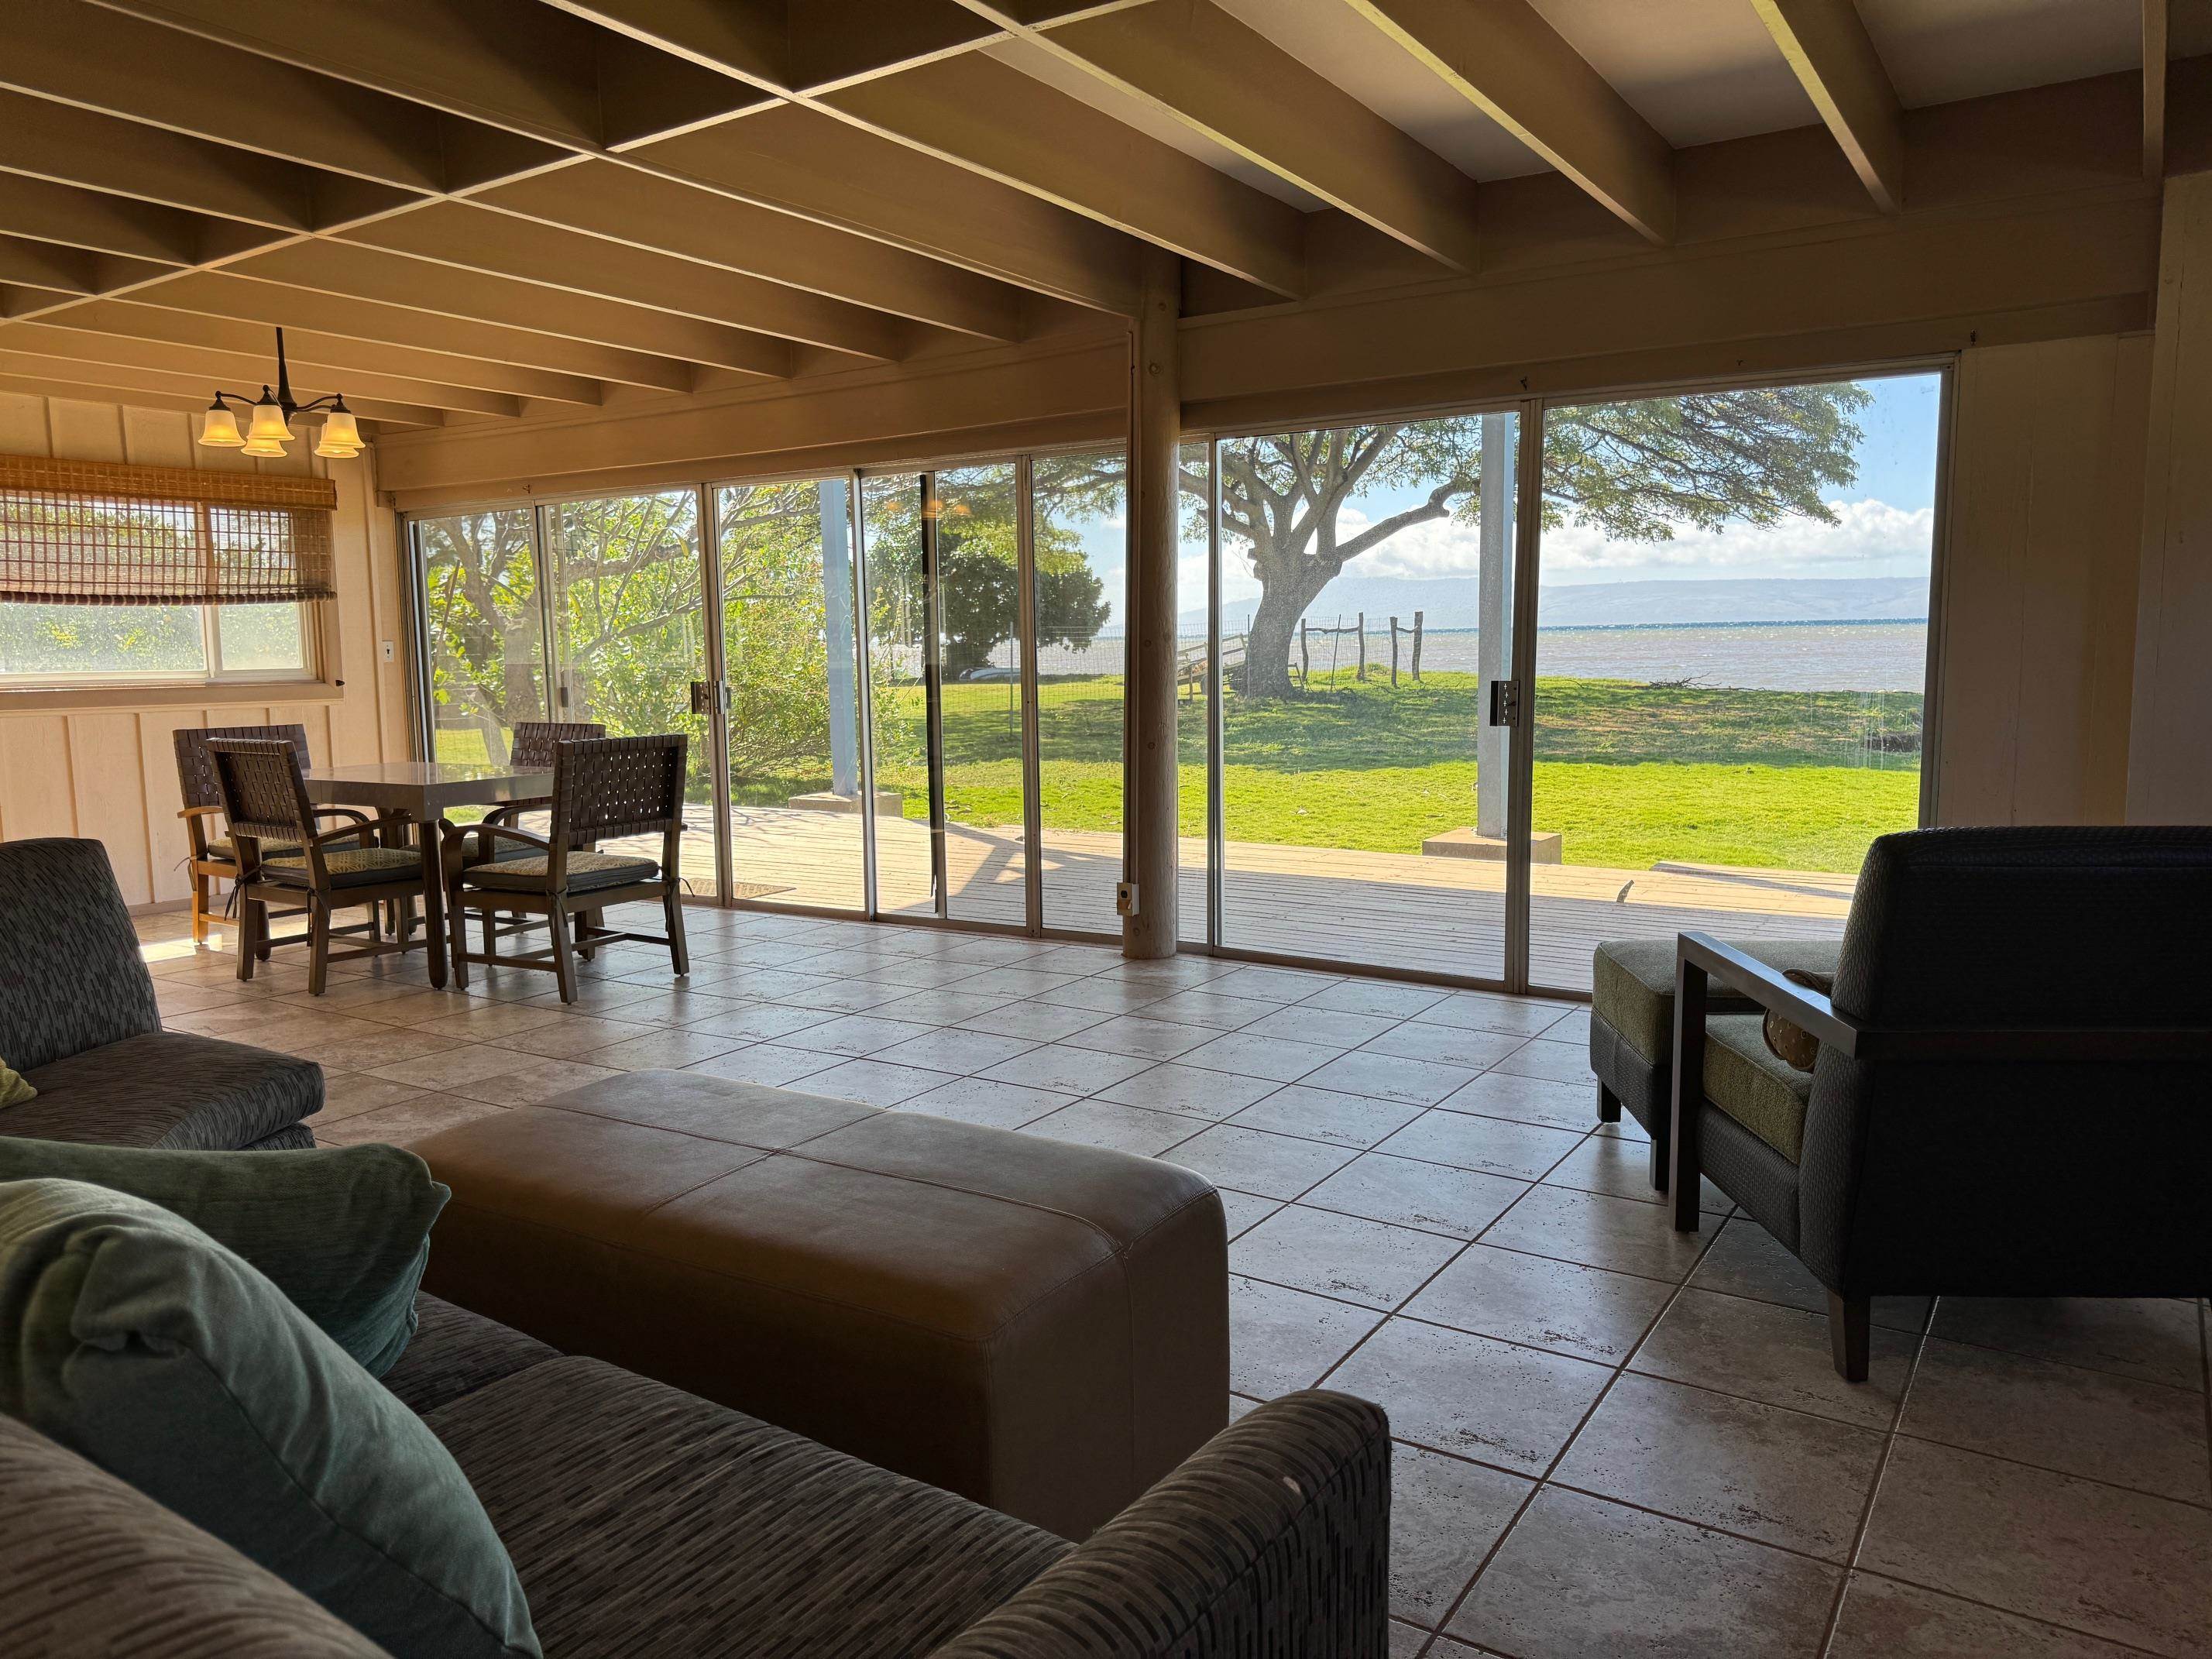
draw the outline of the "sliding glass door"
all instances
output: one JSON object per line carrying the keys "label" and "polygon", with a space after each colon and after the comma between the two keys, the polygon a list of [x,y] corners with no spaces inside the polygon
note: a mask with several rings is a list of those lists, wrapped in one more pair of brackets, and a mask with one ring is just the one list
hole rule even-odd
{"label": "sliding glass door", "polygon": [[413,526],[422,631],[423,699],[428,753],[440,761],[506,762],[516,722],[548,718],[544,618],[538,581],[532,508],[515,507],[417,520]]}
{"label": "sliding glass door", "polygon": [[1219,806],[1218,944],[1244,952],[1495,980],[1506,969],[1509,769],[1505,738],[1512,710],[1492,694],[1510,679],[1519,413],[1513,411],[1225,439],[1218,442]]}
{"label": "sliding glass door", "polygon": [[854,911],[864,907],[861,735],[850,479],[842,476],[720,487],[713,494],[721,589],[721,658],[726,695],[728,812],[735,899]]}
{"label": "sliding glass door", "polygon": [[933,605],[939,692],[936,756],[942,780],[945,914],[952,920],[1018,927],[1027,925],[1030,867],[1024,666],[1026,555],[1018,508],[1018,466],[1010,461],[948,468],[933,475],[935,494],[927,510],[934,526]]}
{"label": "sliding glass door", "polygon": [[1869,842],[1919,823],[1942,377],[1930,374],[1555,407],[1544,418],[1546,515],[1535,645],[1529,980],[1539,985],[1587,990],[1594,945],[1604,939],[1701,929],[1730,939],[1839,937]]}

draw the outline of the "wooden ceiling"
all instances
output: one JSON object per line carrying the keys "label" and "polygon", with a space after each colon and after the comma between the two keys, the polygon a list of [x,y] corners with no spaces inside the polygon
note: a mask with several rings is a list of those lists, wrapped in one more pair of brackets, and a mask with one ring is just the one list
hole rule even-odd
{"label": "wooden ceiling", "polygon": [[[214,385],[251,391],[271,374],[270,325],[284,325],[298,392],[340,391],[365,420],[422,428],[769,382],[857,364],[894,362],[1123,318],[1135,309],[1141,245],[1166,247],[1263,305],[1307,295],[1313,249],[1352,222],[1446,279],[1484,268],[1483,183],[1429,144],[1558,173],[1651,245],[1674,237],[1679,152],[1648,117],[1650,88],[1601,75],[1603,0],[0,0],[0,388],[199,409]],[[1869,24],[1887,1],[1685,0],[1683,17],[1757,30],[1882,212],[1905,205],[1904,104]],[[2144,0],[2146,167],[2161,166],[2166,0]],[[1771,128],[1779,108],[1770,64],[1748,131]],[[2118,0],[2037,0],[2041,11],[2112,10]],[[1981,27],[1996,32],[2011,0],[1986,0]],[[1451,142],[1425,128],[1461,112]]]}

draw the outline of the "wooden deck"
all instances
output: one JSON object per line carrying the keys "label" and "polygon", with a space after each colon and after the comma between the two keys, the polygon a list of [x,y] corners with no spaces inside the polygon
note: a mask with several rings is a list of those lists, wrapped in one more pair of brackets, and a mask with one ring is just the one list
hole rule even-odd
{"label": "wooden deck", "polygon": [[[1231,842],[1225,851],[1223,943],[1237,948],[1327,961],[1493,978],[1502,975],[1504,866],[1492,862]],[[1730,938],[1839,936],[1856,881],[1852,875],[1683,865],[1640,871],[1581,865],[1537,866],[1532,875],[1532,979],[1542,987],[1588,989],[1592,948],[1603,939],[1706,929]],[[741,897],[857,910],[862,902],[860,823],[852,816],[779,808],[736,808],[732,811],[734,866]],[[1113,892],[1121,871],[1119,836],[1109,833],[1046,831],[1042,880],[1048,927],[1103,933],[1118,933]],[[951,826],[946,840],[951,915],[960,919],[1018,925],[1024,921],[1024,851],[1019,830]],[[932,915],[927,826],[902,818],[879,823],[879,902],[885,914]],[[1182,842],[1181,906],[1185,936],[1203,936],[1205,843]],[[700,808],[697,833],[686,838],[685,871],[696,892],[711,894],[714,880],[711,818]]]}

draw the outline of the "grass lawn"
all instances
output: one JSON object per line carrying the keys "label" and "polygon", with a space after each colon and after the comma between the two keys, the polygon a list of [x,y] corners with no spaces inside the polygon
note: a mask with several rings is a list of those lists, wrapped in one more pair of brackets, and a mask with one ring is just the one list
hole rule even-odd
{"label": "grass lawn", "polygon": [[[1839,871],[1856,870],[1871,837],[1917,823],[1920,697],[1910,693],[1784,692],[1648,686],[1629,681],[1540,679],[1533,803],[1535,828],[1562,833],[1566,862],[1641,868],[1662,860]],[[1376,680],[1278,702],[1227,702],[1224,710],[1224,824],[1230,840],[1415,854],[1425,836],[1474,821],[1480,689],[1474,675],[1432,673],[1419,684]],[[1048,829],[1111,831],[1121,827],[1121,683],[1111,678],[1045,682],[1039,706],[1042,821]],[[988,826],[1021,822],[1019,716],[1006,684],[952,684],[945,692],[947,811],[955,820]],[[904,792],[908,817],[927,817],[927,779],[919,758],[923,699],[918,687],[887,693],[878,719],[878,786]],[[1202,836],[1205,825],[1203,708],[1182,706],[1181,818],[1184,835]],[[769,805],[827,784],[828,764],[800,761],[743,781],[741,802]],[[481,758],[473,733],[441,733],[441,757]]]}

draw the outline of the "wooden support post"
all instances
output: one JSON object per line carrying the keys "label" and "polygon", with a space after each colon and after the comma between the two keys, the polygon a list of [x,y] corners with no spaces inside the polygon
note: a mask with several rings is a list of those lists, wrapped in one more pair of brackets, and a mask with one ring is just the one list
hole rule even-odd
{"label": "wooden support post", "polygon": [[1366,678],[1367,666],[1366,653],[1366,636],[1364,624],[1364,614],[1363,611],[1356,615],[1356,625],[1358,635],[1358,651],[1356,677],[1357,681],[1364,683]]}
{"label": "wooden support post", "polygon": [[1413,614],[1412,646],[1411,650],[1411,678],[1417,684],[1421,677],[1421,659],[1424,623],[1424,612],[1417,610]]}
{"label": "wooden support post", "polygon": [[1393,615],[1389,619],[1391,650],[1390,659],[1390,684],[1394,690],[1397,687],[1399,681],[1399,623],[1397,617]]}
{"label": "wooden support post", "polygon": [[1123,918],[1123,953],[1132,958],[1164,957],[1176,951],[1179,863],[1176,672],[1177,666],[1178,459],[1181,410],[1177,331],[1181,283],[1180,259],[1164,249],[1145,247],[1140,306],[1132,334],[1129,555],[1132,653],[1126,692],[1131,703],[1128,753],[1131,813],[1125,836],[1125,872],[1136,889],[1135,913]]}

